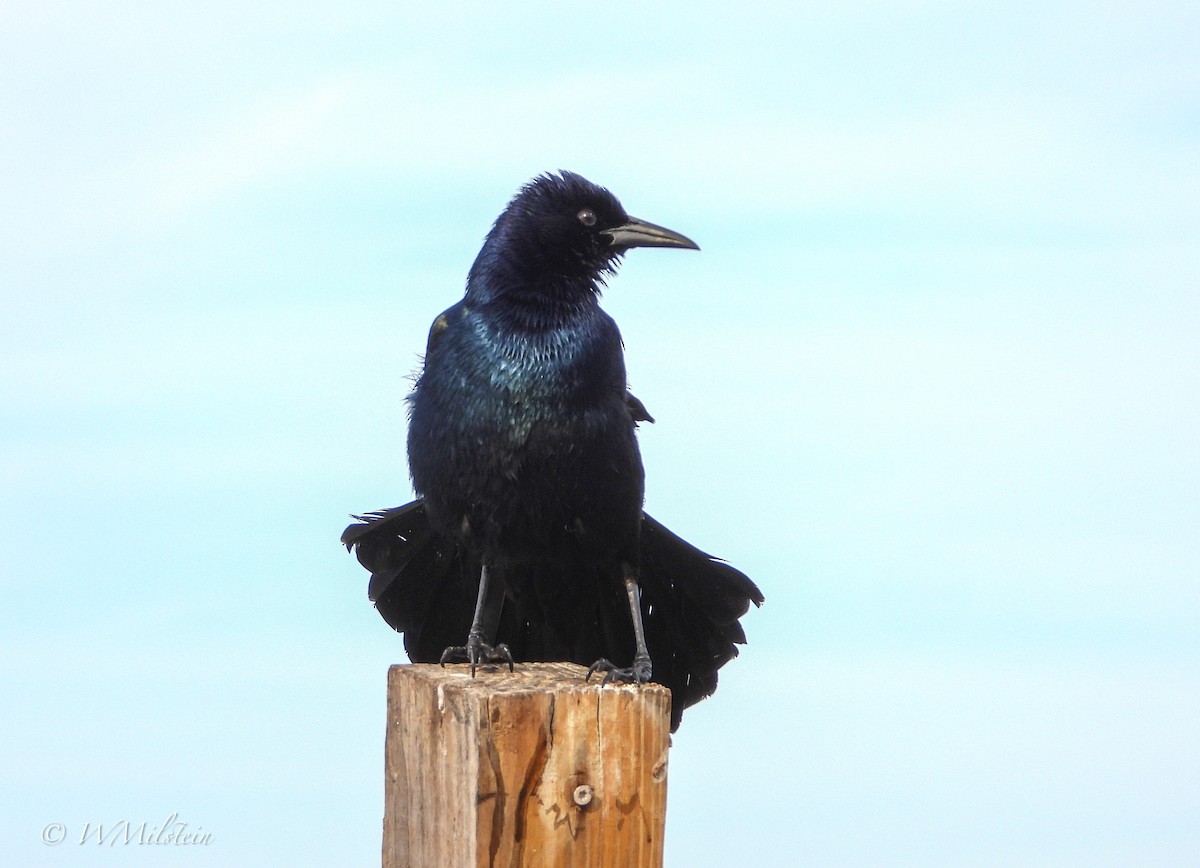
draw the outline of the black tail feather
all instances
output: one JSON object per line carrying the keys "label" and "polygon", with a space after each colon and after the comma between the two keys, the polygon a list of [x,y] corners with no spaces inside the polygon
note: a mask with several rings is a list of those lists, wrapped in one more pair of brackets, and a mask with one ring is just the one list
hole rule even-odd
{"label": "black tail feather", "polygon": [[403,506],[354,517],[360,521],[346,528],[341,540],[371,574],[367,595],[386,622],[404,636],[405,650],[413,662],[437,662],[447,645],[461,644],[469,628],[478,586],[478,564],[452,541],[433,532],[428,523],[423,502],[417,500]]}
{"label": "black tail feather", "polygon": [[641,536],[641,582],[648,643],[656,680],[672,688],[673,727],[677,726],[683,709],[712,694],[717,686],[718,670],[738,653],[736,646],[747,641],[738,619],[747,613],[751,603],[761,605],[764,596],[754,583],[740,571],[687,543],[651,517],[644,514]]}
{"label": "black tail feather", "polygon": [[[760,589],[742,572],[689,544],[646,514],[642,522],[640,579],[644,621],[655,680],[672,690],[672,730],[678,726],[683,710],[716,690],[718,669],[738,654],[736,646],[747,641],[739,619],[764,600]],[[446,647],[462,643],[469,629],[478,586],[479,560],[430,528],[422,500],[362,516],[342,534],[342,540],[371,574],[369,596],[388,625],[404,634],[406,652],[414,662],[436,662]],[[622,589],[597,581],[568,583],[539,569],[524,586],[535,590],[506,602],[496,640],[507,643],[517,660],[568,660],[587,666],[601,656],[621,659],[633,651],[632,632]],[[573,604],[582,610],[559,624],[554,616]],[[597,596],[589,602],[571,596],[581,588],[592,588]]]}

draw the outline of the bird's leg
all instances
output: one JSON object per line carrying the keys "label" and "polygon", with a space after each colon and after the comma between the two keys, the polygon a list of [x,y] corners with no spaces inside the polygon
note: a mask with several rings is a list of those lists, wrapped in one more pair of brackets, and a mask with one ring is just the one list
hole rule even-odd
{"label": "bird's leg", "polygon": [[598,660],[589,667],[585,680],[590,680],[591,675],[602,670],[605,674],[602,683],[616,682],[641,684],[650,680],[652,675],[652,662],[647,648],[641,610],[640,595],[640,587],[636,572],[626,564],[624,583],[630,607],[636,645],[634,658],[631,666],[627,668],[619,668],[605,658]]}
{"label": "bird's leg", "polygon": [[445,649],[440,658],[441,665],[451,662],[466,662],[471,664],[471,676],[475,676],[477,666],[486,663],[507,663],[509,670],[513,671],[514,661],[506,644],[492,645],[497,631],[503,600],[503,587],[489,580],[489,565],[484,564],[481,569],[479,589],[473,618],[465,646],[452,646]]}

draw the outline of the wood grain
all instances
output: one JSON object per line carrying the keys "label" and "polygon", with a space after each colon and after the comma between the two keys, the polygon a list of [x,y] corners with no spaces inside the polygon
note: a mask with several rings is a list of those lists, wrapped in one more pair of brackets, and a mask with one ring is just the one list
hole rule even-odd
{"label": "wood grain", "polygon": [[506,668],[479,670],[473,679],[466,664],[394,666],[389,669],[383,862],[385,868],[447,868],[451,866],[577,866],[581,868],[657,868],[662,865],[671,692],[658,685],[607,685],[584,681],[585,669],[569,663],[520,664],[511,675]]}

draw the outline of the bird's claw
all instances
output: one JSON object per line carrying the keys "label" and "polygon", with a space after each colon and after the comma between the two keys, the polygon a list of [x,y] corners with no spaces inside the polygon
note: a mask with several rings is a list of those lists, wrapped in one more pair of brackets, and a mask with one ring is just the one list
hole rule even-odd
{"label": "bird's claw", "polygon": [[480,641],[476,642],[469,639],[465,646],[450,646],[443,651],[438,664],[443,666],[449,663],[471,663],[471,676],[474,677],[478,666],[492,664],[507,664],[510,674],[514,669],[514,660],[506,643],[501,643],[493,646]]}
{"label": "bird's claw", "polygon": [[651,680],[652,670],[651,661],[647,658],[635,658],[632,665],[627,668],[620,668],[605,658],[601,658],[590,666],[584,679],[589,682],[592,675],[599,672],[605,672],[602,682],[602,686],[610,683],[631,683],[642,684]]}

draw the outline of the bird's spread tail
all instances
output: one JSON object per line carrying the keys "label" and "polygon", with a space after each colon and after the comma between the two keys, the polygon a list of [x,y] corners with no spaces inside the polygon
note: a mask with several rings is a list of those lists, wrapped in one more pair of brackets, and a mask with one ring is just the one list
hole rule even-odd
{"label": "bird's spread tail", "polygon": [[656,681],[672,689],[673,729],[677,726],[683,709],[712,694],[717,686],[719,668],[738,654],[736,646],[747,641],[739,619],[746,614],[751,604],[761,605],[764,598],[757,586],[742,572],[691,545],[651,517],[644,514],[641,533],[641,561],[640,580],[645,628]]}
{"label": "bird's spread tail", "polygon": [[[678,726],[683,710],[716,690],[718,669],[735,656],[746,638],[739,620],[752,604],[761,605],[764,595],[742,572],[690,545],[647,514],[642,520],[640,584],[644,624],[655,680],[672,690],[672,730]],[[470,627],[479,580],[479,561],[430,527],[421,499],[407,505],[362,516],[343,533],[342,540],[371,574],[368,594],[387,623],[405,635],[405,649],[413,662],[437,662],[446,646],[461,644]],[[599,655],[622,659],[634,652],[623,595],[615,586],[605,595],[597,583],[574,586],[595,588],[599,595],[591,606],[574,597],[570,602],[594,616],[573,621],[569,637],[546,622],[533,631],[532,621],[556,621],[545,614],[563,603],[554,597],[568,590],[539,566],[530,587],[542,586],[540,592],[508,601],[496,640],[508,643],[518,661],[565,660],[589,666]]]}
{"label": "bird's spread tail", "polygon": [[367,595],[386,622],[404,635],[405,650],[413,662],[437,662],[447,645],[461,643],[469,630],[478,584],[478,563],[461,551],[454,542],[434,532],[429,525],[423,501],[417,500],[406,505],[353,517],[359,521],[347,527],[340,540],[371,574]]}

